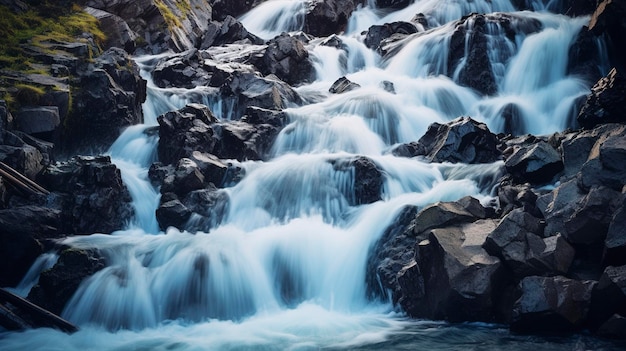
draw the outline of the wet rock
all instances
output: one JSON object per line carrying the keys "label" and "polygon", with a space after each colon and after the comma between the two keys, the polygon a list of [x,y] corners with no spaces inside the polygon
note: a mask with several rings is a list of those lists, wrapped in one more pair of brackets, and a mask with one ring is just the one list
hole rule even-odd
{"label": "wet rock", "polygon": [[287,124],[288,120],[288,116],[284,112],[266,109],[253,106],[251,106],[246,109],[245,114],[242,118],[241,121],[254,125],[267,124],[277,127],[282,127]]}
{"label": "wet rock", "polygon": [[183,158],[179,160],[174,173],[174,178],[173,189],[177,194],[181,196],[190,192],[204,187],[204,177],[197,164],[192,160],[187,158]]}
{"label": "wet rock", "polygon": [[105,151],[117,139],[123,128],[143,122],[143,117],[141,104],[146,100],[146,81],[140,77],[138,65],[120,48],[111,48],[94,60],[93,68],[79,74],[76,78],[75,89],[73,93],[73,108],[63,124],[61,148],[65,153],[70,155],[79,154],[83,151],[91,153],[95,150]]}
{"label": "wet rock", "polygon": [[230,113],[231,119],[239,119],[245,112],[247,108],[253,106],[266,109],[280,111],[286,108],[300,104],[302,101],[297,92],[287,84],[276,77],[272,75],[261,77],[253,73],[240,72],[236,71],[228,77],[220,88],[220,94],[223,100],[224,106],[233,106],[232,111],[226,111],[223,115],[228,116]]}
{"label": "wet rock", "polygon": [[247,31],[243,24],[233,17],[229,15],[227,15],[222,22],[214,21],[210,22],[202,39],[202,43],[200,45],[200,49],[206,49],[213,46],[217,46],[227,44],[231,44],[239,41],[246,40],[251,43],[256,44],[261,44],[265,43],[262,39]]}
{"label": "wet rock", "polygon": [[504,280],[502,266],[498,258],[488,255],[481,246],[488,234],[493,231],[497,222],[493,220],[479,220],[472,223],[452,227],[432,229],[427,239],[419,243],[419,252],[417,261],[421,269],[424,280],[425,290],[424,301],[413,310],[406,311],[409,315],[417,317],[450,320],[454,322],[467,321],[493,321],[497,319],[495,308],[499,301],[498,293],[501,284]]}
{"label": "wet rock", "polygon": [[214,18],[218,20],[224,20],[227,16],[238,17],[249,11],[261,1],[257,0],[213,0],[212,3],[213,10],[212,11]]}
{"label": "wet rock", "polygon": [[131,54],[133,53],[136,47],[136,42],[139,37],[129,26],[127,22],[117,15],[101,10],[90,7],[86,7],[84,10],[89,14],[95,17],[99,22],[100,27],[103,32],[108,34],[104,46],[105,48],[116,47],[122,48],[127,52]]}
{"label": "wet rock", "polygon": [[313,81],[315,77],[315,70],[309,57],[308,52],[301,41],[293,37],[286,33],[282,34],[270,40],[261,60],[257,64],[259,71],[265,75],[273,74],[283,81],[291,85],[296,85]]}
{"label": "wet rock", "polygon": [[592,281],[577,281],[560,276],[554,277],[543,277],[534,276],[524,278],[520,283],[521,296],[516,302],[513,309],[513,318],[510,329],[519,332],[565,332],[579,330],[584,326],[591,302],[592,291],[596,283]]}
{"label": "wet rock", "polygon": [[615,314],[607,320],[596,330],[595,335],[606,338],[617,339],[626,339],[626,317],[618,314]]}
{"label": "wet rock", "polygon": [[198,167],[206,182],[211,183],[218,187],[220,187],[224,185],[229,168],[227,164],[224,163],[212,154],[202,153],[198,151],[194,151],[190,158]]}
{"label": "wet rock", "polygon": [[183,203],[192,213],[184,228],[186,230],[193,232],[201,231],[206,232],[220,224],[228,211],[229,199],[226,193],[218,190],[215,186],[210,186],[205,189],[198,190],[190,192],[183,200]]}
{"label": "wet rock", "polygon": [[213,130],[210,126],[218,120],[206,106],[197,104],[190,104],[177,111],[171,111],[158,117],[160,139],[158,147],[159,160],[165,164],[173,164],[183,157],[190,157],[194,151],[211,153],[215,144],[213,137]]}
{"label": "wet rock", "polygon": [[44,157],[38,149],[28,144],[16,134],[6,131],[1,131],[3,142],[0,146],[0,160],[8,165],[20,173],[31,179],[34,179],[44,167],[43,161]]}
{"label": "wet rock", "polygon": [[[494,162],[500,159],[501,155],[497,148],[497,140],[495,135],[491,133],[485,124],[477,122],[468,117],[460,117],[444,125],[436,123],[430,125],[427,132],[419,141],[424,153],[428,160],[432,162],[475,163],[487,163]],[[418,147],[417,152],[422,151]]]}
{"label": "wet rock", "polygon": [[153,71],[153,79],[156,85],[163,88],[174,87],[192,89],[198,86],[202,86],[209,85],[213,75],[210,68],[204,65],[204,60],[209,57],[196,49],[192,49],[181,53],[170,56],[158,62]]}
{"label": "wet rock", "polygon": [[214,124],[212,127],[214,131],[214,147],[210,152],[221,159],[236,159],[240,161],[249,160],[260,160],[265,158],[269,151],[273,142],[279,131],[276,127],[267,124],[253,125],[239,121],[233,121]]}
{"label": "wet rock", "polygon": [[383,174],[379,167],[369,158],[362,156],[358,156],[350,159],[337,160],[333,165],[336,170],[354,172],[354,181],[352,193],[344,194],[350,205],[359,205],[372,203],[381,200],[381,195],[383,183]]}
{"label": "wet rock", "polygon": [[385,40],[393,36],[405,36],[416,33],[418,32],[418,28],[413,24],[409,22],[395,22],[391,23],[387,23],[382,25],[373,25],[368,30],[363,43],[369,48],[382,53],[381,43]]}
{"label": "wet rock", "polygon": [[376,0],[375,2],[377,7],[382,8],[390,8],[401,9],[406,7],[412,2],[409,0]]}
{"label": "wet rock", "polygon": [[599,51],[597,47],[597,37],[585,26],[580,31],[574,42],[570,47],[568,54],[568,65],[567,67],[568,75],[575,75],[583,77],[587,82],[596,82],[602,77],[602,73],[599,68],[602,66],[602,60],[599,56]]}
{"label": "wet rock", "polygon": [[540,141],[536,143],[518,148],[505,162],[505,166],[508,172],[517,180],[521,182],[528,182],[538,184],[550,182],[558,174],[562,171],[564,167],[559,152],[546,142]]}
{"label": "wet rock", "polygon": [[608,0],[603,0],[597,4],[597,7],[589,22],[589,30],[598,36],[604,36],[608,46],[609,56],[611,63],[619,69],[625,69],[626,56],[622,48],[626,47],[626,40],[623,34],[626,29],[626,6],[622,1]]}
{"label": "wet rock", "polygon": [[0,286],[16,286],[35,260],[44,251],[40,240],[59,237],[65,233],[60,211],[53,209],[35,205],[13,206],[9,208],[0,210],[0,242],[4,243],[0,247]]}
{"label": "wet rock", "polygon": [[529,184],[514,184],[509,177],[509,179],[502,179],[497,189],[497,193],[500,207],[502,214],[505,215],[515,208],[521,208],[526,212],[536,216],[540,216],[540,212],[536,207],[537,195]]}
{"label": "wet rock", "polygon": [[602,78],[593,86],[591,91],[577,118],[579,124],[584,128],[592,128],[597,125],[603,123],[612,123],[617,122],[622,123],[626,122],[626,119],[623,113],[625,106],[623,97],[626,95],[626,79],[621,71],[613,68],[606,77]]}
{"label": "wet rock", "polygon": [[343,32],[347,27],[348,21],[352,13],[356,8],[356,3],[352,0],[326,0],[322,1],[315,1],[310,3],[305,16],[304,32],[317,37],[324,37]]}
{"label": "wet rock", "polygon": [[626,266],[609,266],[604,271],[593,292],[592,298],[591,309],[589,313],[589,325],[592,330],[598,329],[616,314],[623,317],[626,317]]}
{"label": "wet rock", "polygon": [[[423,287],[423,281],[418,267],[414,267],[415,261],[415,250],[416,238],[413,232],[414,221],[417,211],[417,207],[413,206],[404,207],[383,234],[377,243],[368,253],[366,272],[366,280],[368,295],[388,302],[390,297],[395,304],[402,300],[405,305],[419,304],[424,294]],[[402,287],[398,281],[398,274],[403,271],[404,283]]]}
{"label": "wet rock", "polygon": [[181,229],[183,229],[191,215],[191,211],[178,199],[174,199],[160,203],[156,211],[156,218],[161,230],[165,230],[169,227],[175,227]]}
{"label": "wet rock", "polygon": [[516,135],[520,135],[524,133],[527,129],[526,124],[522,116],[520,109],[516,104],[511,103],[503,107],[500,113],[501,118],[504,120],[502,132],[506,134]]}
{"label": "wet rock", "polygon": [[122,182],[120,170],[113,164],[108,156],[89,157],[85,156],[77,156],[65,162],[59,162],[46,168],[39,178],[41,185],[53,193],[53,206],[61,211],[63,220],[67,222],[68,234],[110,233],[124,228],[128,219],[133,215],[133,210],[130,204],[132,200],[126,187]]}
{"label": "wet rock", "polygon": [[335,81],[329,89],[329,92],[335,94],[339,94],[357,89],[361,87],[360,85],[351,81],[344,76]]}
{"label": "wet rock", "polygon": [[38,284],[32,289],[28,296],[28,300],[60,316],[66,304],[74,294],[82,281],[95,273],[105,267],[105,260],[95,251],[72,249],[67,249],[62,251],[57,262],[52,268],[41,273]]}

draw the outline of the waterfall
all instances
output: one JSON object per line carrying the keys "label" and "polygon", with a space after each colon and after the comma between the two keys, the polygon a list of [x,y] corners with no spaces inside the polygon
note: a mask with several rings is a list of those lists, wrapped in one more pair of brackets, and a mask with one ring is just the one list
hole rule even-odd
{"label": "waterfall", "polygon": [[[571,18],[549,13],[517,12],[509,0],[417,0],[401,10],[379,9],[372,0],[353,13],[345,33],[331,38],[340,45],[330,45],[326,38],[316,38],[305,44],[316,69],[315,82],[295,88],[302,95],[315,96],[301,106],[285,109],[288,121],[273,143],[268,160],[238,162],[246,175],[236,184],[219,190],[228,200],[223,220],[208,232],[191,233],[173,228],[160,231],[155,215],[161,193],[148,181],[148,169],[157,159],[157,116],[192,102],[207,104],[222,121],[228,121],[234,107],[216,97],[214,88],[158,88],[150,78],[157,61],[172,53],[136,58],[148,83],[147,99],[143,106],[145,124],[127,128],[108,151],[132,196],[135,215],[128,227],[111,235],[97,234],[67,238],[62,244],[78,248],[97,248],[106,259],[107,267],[85,280],[63,310],[62,316],[84,328],[72,337],[51,331],[27,331],[24,340],[12,335],[6,339],[14,350],[55,341],[72,351],[94,344],[103,349],[304,349],[373,347],[422,324],[406,320],[390,301],[371,300],[366,293],[366,266],[369,252],[403,209],[473,196],[486,205],[495,199],[494,189],[504,165],[502,161],[480,165],[427,163],[417,158],[395,157],[390,151],[399,144],[418,140],[433,122],[444,123],[464,114],[486,123],[493,132],[548,134],[568,127],[570,111],[576,100],[589,92],[589,83],[567,72],[568,50],[588,17]],[[464,57],[458,62],[450,62],[450,41],[461,17],[473,13],[486,14],[487,55],[497,92],[486,95],[462,83],[460,71],[467,65],[467,43],[475,25],[471,20],[464,24]],[[307,0],[267,0],[240,18],[247,30],[265,39],[303,28]],[[424,14],[429,28],[395,41],[391,54],[383,56],[365,47],[361,32],[372,25],[411,20],[418,13]],[[353,168],[342,166],[359,156],[368,159],[380,173],[382,181],[380,198],[365,204],[356,202],[357,179]],[[328,92],[334,81],[344,76],[361,87],[341,94]],[[513,13],[510,35],[496,20],[502,13]],[[426,336],[443,326],[429,321],[424,328],[410,334]],[[516,20],[539,22],[537,31],[530,31]],[[479,333],[487,341],[491,332]],[[550,6],[536,2],[543,11]],[[216,50],[211,59],[220,60]]]}

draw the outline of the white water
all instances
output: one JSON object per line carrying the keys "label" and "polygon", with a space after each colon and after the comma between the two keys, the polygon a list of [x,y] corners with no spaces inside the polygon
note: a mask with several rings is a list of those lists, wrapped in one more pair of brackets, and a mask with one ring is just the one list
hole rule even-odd
{"label": "white water", "polygon": [[[568,47],[588,18],[573,19],[552,14],[517,13],[522,17],[537,18],[544,26],[540,32],[526,36],[518,32],[514,42],[502,38],[496,27],[491,34],[489,53],[499,92],[488,98],[458,84],[454,72],[447,72],[447,46],[453,27],[450,22],[472,12],[513,11],[509,1],[417,1],[405,9],[384,15],[369,5],[354,13],[347,35],[337,37],[344,43],[339,49],[322,45],[320,40],[313,40],[308,48],[317,70],[317,81],[297,90],[312,103],[287,110],[291,121],[278,136],[269,161],[241,163],[247,174],[238,184],[223,190],[229,197],[228,211],[221,225],[207,233],[192,234],[174,229],[159,232],[154,213],[160,196],[147,179],[147,168],[156,158],[157,137],[147,133],[158,115],[193,101],[208,104],[220,118],[230,119],[208,89],[159,89],[152,84],[148,71],[158,57],[138,58],[148,82],[148,99],[144,105],[145,125],[128,128],[109,151],[131,193],[136,213],[127,230],[108,235],[97,234],[66,239],[65,244],[83,248],[97,247],[107,257],[108,267],[86,280],[63,311],[63,316],[83,328],[72,336],[52,331],[30,331],[6,336],[0,344],[6,350],[45,348],[52,343],[65,350],[96,349],[287,349],[350,348],[379,343],[397,336],[414,322],[404,319],[387,301],[373,301],[366,299],[365,270],[368,251],[406,205],[422,206],[438,201],[451,201],[470,194],[487,204],[503,163],[484,165],[427,164],[416,159],[400,158],[388,154],[393,145],[418,140],[432,122],[443,123],[464,114],[487,123],[493,132],[503,131],[502,109],[511,103],[518,107],[526,128],[521,133],[545,134],[566,128],[568,112],[576,98],[589,92],[589,83],[566,73]],[[397,54],[384,60],[361,44],[359,32],[373,24],[410,19],[417,13],[425,13],[433,30],[400,41]],[[241,18],[249,31],[265,38],[300,29],[303,1],[269,0]],[[334,166],[357,155],[367,155],[384,173],[382,201],[354,207],[354,173]],[[330,85],[342,75],[363,87],[337,96],[327,92]],[[393,82],[395,94],[382,88],[381,82]]]}

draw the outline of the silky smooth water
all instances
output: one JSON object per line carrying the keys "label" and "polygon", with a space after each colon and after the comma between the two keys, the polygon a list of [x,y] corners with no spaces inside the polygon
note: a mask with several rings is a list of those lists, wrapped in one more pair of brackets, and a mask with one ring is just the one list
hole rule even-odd
{"label": "silky smooth water", "polygon": [[[216,98],[210,87],[160,89],[152,83],[150,73],[157,61],[168,54],[136,58],[148,83],[148,97],[143,106],[145,124],[128,128],[108,151],[131,194],[136,214],[124,231],[68,238],[63,243],[78,248],[98,248],[109,265],[83,282],[61,315],[82,328],[72,336],[49,329],[0,334],[0,350],[235,350],[248,349],[295,350],[325,349],[466,350],[613,350],[624,346],[579,335],[563,338],[512,335],[502,326],[475,324],[456,325],[408,319],[388,301],[368,300],[365,284],[367,253],[406,205],[424,206],[439,201],[452,201],[470,194],[486,205],[494,202],[493,190],[501,174],[503,162],[484,165],[436,164],[391,155],[390,151],[396,144],[418,140],[432,122],[442,123],[467,115],[486,123],[494,133],[503,131],[502,113],[506,106],[516,105],[520,121],[517,133],[548,134],[568,127],[570,111],[576,99],[588,93],[591,83],[567,73],[568,49],[588,17],[572,18],[548,13],[516,12],[518,20],[531,19],[542,23],[539,32],[527,35],[520,29],[511,40],[494,21],[488,28],[488,55],[498,87],[496,95],[484,96],[458,83],[458,72],[448,72],[448,44],[457,19],[472,12],[489,13],[514,11],[509,0],[483,1],[421,0],[397,12],[381,11],[372,0],[354,13],[338,47],[328,47],[318,38],[306,44],[318,75],[314,82],[296,88],[307,104],[286,110],[290,123],[279,133],[267,161],[234,162],[246,172],[241,182],[219,191],[229,199],[224,218],[207,233],[190,233],[172,228],[160,232],[154,214],[160,194],[147,180],[147,169],[157,158],[158,133],[154,132],[158,115],[193,102],[207,104],[221,120],[236,119],[233,108]],[[268,39],[284,31],[297,31],[303,27],[305,2],[301,0],[268,0],[240,18],[249,31]],[[396,42],[392,56],[384,57],[364,46],[361,31],[374,24],[410,19],[417,13],[424,13],[433,28]],[[384,174],[382,199],[371,204],[355,206],[355,173],[348,167],[339,166],[358,156],[368,156]],[[40,258],[18,290],[23,294],[36,282],[37,273],[54,262],[56,255]],[[359,84],[362,88],[335,96],[327,90],[341,75]],[[212,51],[215,60],[246,48],[236,47]],[[538,0],[536,7],[543,12],[549,7]]]}

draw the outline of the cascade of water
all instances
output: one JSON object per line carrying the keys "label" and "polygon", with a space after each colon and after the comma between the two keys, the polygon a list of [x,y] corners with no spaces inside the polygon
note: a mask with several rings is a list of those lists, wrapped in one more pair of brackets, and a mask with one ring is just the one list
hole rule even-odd
{"label": "cascade of water", "polygon": [[247,30],[264,39],[268,40],[273,38],[283,32],[289,32],[301,30],[304,23],[304,16],[306,13],[306,0],[270,0],[261,4],[240,18],[241,23],[245,26]]}
{"label": "cascade of water", "polygon": [[9,288],[10,291],[17,295],[22,297],[26,297],[34,285],[38,284],[40,273],[52,267],[57,262],[59,255],[55,252],[49,252],[43,254],[37,258],[31,267],[26,274],[15,288]]}

